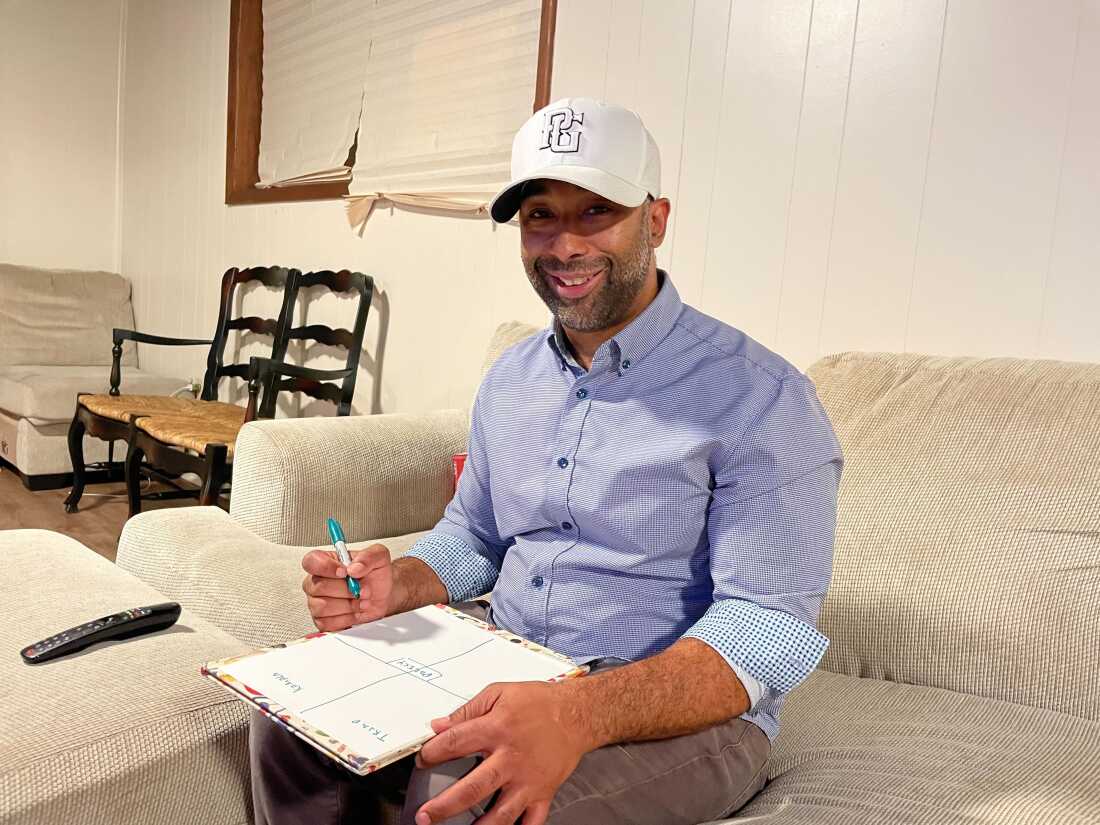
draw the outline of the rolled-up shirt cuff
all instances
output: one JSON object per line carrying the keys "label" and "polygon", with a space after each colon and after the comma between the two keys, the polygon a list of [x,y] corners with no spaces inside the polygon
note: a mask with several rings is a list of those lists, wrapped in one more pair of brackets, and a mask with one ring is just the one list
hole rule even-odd
{"label": "rolled-up shirt cuff", "polygon": [[726,658],[727,663],[738,678],[744,688],[749,699],[749,710],[753,709],[760,699],[763,693],[763,685],[756,679],[735,663]]}
{"label": "rolled-up shirt cuff", "polygon": [[810,625],[782,611],[767,609],[748,601],[737,599],[726,599],[713,603],[708,610],[683,636],[699,639],[715,649],[740,676],[742,671],[763,685],[782,693],[790,691],[813,672],[828,646],[828,639]]}
{"label": "rolled-up shirt cuff", "polygon": [[450,602],[465,601],[484,594],[491,590],[499,576],[499,568],[489,559],[480,553],[465,540],[449,533],[433,530],[419,539],[405,555],[420,559],[434,571],[447,589]]}

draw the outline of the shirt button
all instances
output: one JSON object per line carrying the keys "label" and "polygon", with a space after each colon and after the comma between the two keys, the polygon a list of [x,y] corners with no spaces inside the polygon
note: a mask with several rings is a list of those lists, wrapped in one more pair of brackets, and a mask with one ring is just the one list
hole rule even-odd
{"label": "shirt button", "polygon": [[582,388],[575,393],[577,398],[582,400],[587,397],[588,393],[586,389]]}
{"label": "shirt button", "polygon": [[566,468],[569,463],[568,459],[564,457],[558,459],[558,466],[562,468]]}
{"label": "shirt button", "polygon": [[539,576],[535,576],[531,581],[532,585],[536,588],[541,588],[544,582],[543,577]]}
{"label": "shirt button", "polygon": [[631,364],[630,360],[628,359],[627,359],[622,362],[622,368],[624,369],[628,369]]}
{"label": "shirt button", "polygon": [[566,521],[561,524],[562,529],[568,531],[573,529],[573,526],[570,522]]}

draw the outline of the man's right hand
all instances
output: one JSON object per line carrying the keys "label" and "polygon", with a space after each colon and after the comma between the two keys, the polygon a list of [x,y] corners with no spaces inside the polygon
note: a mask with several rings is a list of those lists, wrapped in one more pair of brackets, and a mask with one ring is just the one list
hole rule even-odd
{"label": "man's right hand", "polygon": [[[376,544],[364,550],[351,551],[352,562],[346,570],[333,551],[312,550],[303,557],[302,566],[307,574],[303,582],[303,590],[306,594],[308,608],[318,629],[325,631],[340,631],[355,625],[385,617],[391,613],[394,579],[389,551],[384,545]],[[358,599],[352,597],[347,586],[347,574],[359,580],[361,593]]]}

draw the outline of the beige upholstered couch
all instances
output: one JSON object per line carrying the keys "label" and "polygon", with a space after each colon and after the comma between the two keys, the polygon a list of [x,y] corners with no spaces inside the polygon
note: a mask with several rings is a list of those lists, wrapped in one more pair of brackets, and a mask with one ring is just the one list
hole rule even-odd
{"label": "beige upholstered couch", "polygon": [[[0,263],[0,460],[19,471],[26,485],[36,489],[64,486],[70,482],[71,464],[65,439],[78,392],[105,392],[109,385],[113,327],[135,328],[129,282],[115,273],[87,271],[49,270]],[[138,368],[136,345],[128,341],[123,348],[123,393],[168,394],[186,383],[180,379],[154,376]],[[105,442],[89,438],[85,441],[85,458],[90,462],[106,459],[107,453]]]}
{"label": "beige upholstered couch", "polygon": [[[1086,825],[1100,818],[1100,365],[851,353],[824,358],[810,369],[846,453],[832,585],[820,621],[832,643],[820,670],[789,695],[766,789],[740,815],[753,821],[847,825],[862,823],[965,823]],[[468,413],[457,410],[420,415],[386,415],[345,419],[264,421],[246,425],[239,441],[231,513],[209,508],[162,510],[140,515],[126,524],[117,563],[236,637],[245,647],[293,637],[311,628],[300,591],[302,547],[325,545],[324,516],[339,514],[350,537],[366,542],[381,537],[399,554],[436,521],[451,492],[450,456],[464,448]],[[495,339],[489,358],[531,329],[510,324]]]}
{"label": "beige upholstered couch", "polygon": [[249,825],[247,715],[241,703],[199,675],[199,663],[237,654],[242,643],[185,608],[173,628],[123,641],[110,642],[59,659],[31,666],[23,663],[20,652],[25,646],[72,626],[125,609],[164,602],[164,596],[72,538],[42,529],[0,530],[0,651],[0,699],[5,717],[0,729],[0,825]]}

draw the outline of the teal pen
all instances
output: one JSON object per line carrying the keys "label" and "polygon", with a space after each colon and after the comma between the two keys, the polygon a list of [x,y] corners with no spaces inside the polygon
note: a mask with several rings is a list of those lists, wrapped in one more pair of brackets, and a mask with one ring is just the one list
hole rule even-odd
{"label": "teal pen", "polygon": [[[346,569],[352,562],[341,526],[334,518],[329,517],[327,521],[328,532],[341,563]],[[354,598],[359,598],[360,594],[359,582],[351,576],[346,577],[349,591]]]}

